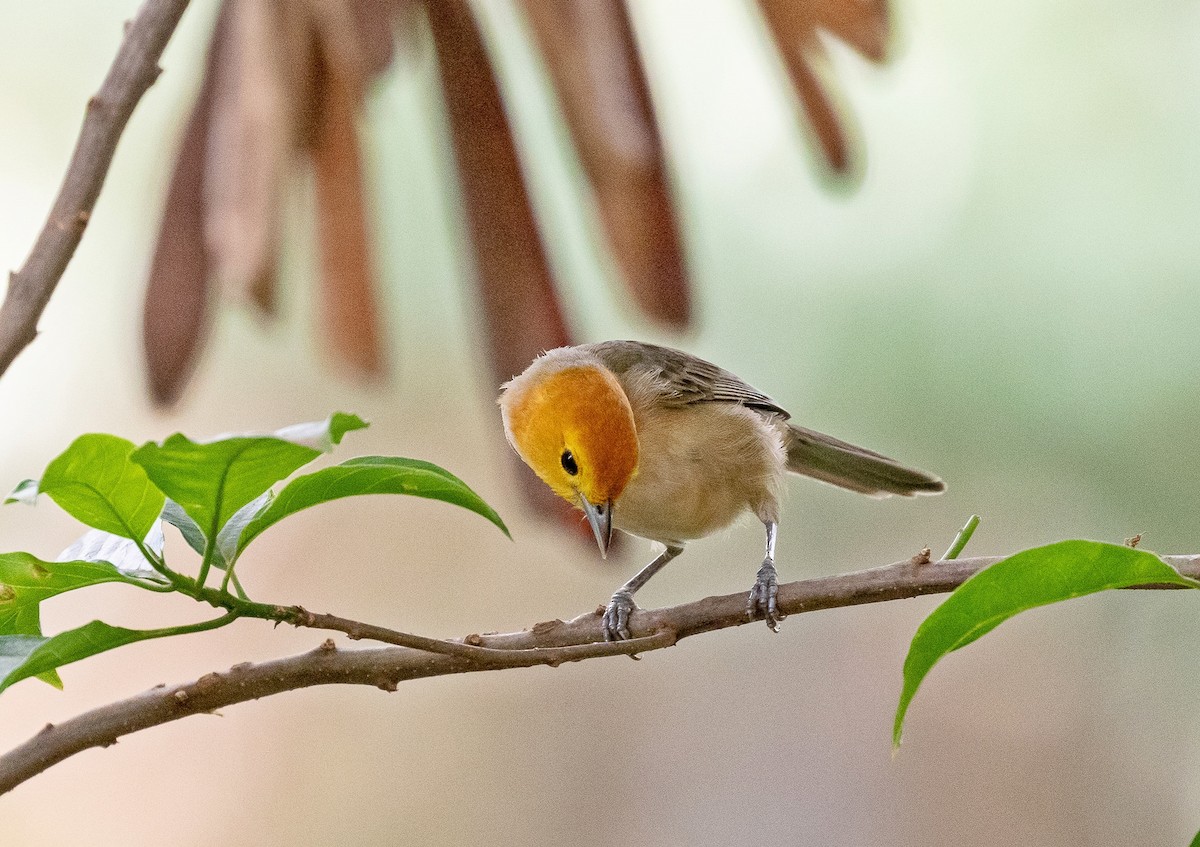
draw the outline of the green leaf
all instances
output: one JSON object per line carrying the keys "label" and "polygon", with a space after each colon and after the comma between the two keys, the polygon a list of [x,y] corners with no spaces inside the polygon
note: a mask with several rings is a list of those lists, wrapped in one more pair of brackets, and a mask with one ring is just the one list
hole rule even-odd
{"label": "green leaf", "polygon": [[199,554],[203,555],[205,551],[205,540],[203,532],[198,525],[179,505],[167,497],[161,516],[162,520],[176,527],[190,547]]}
{"label": "green leaf", "polygon": [[[230,561],[235,561],[238,551],[238,541],[246,525],[269,504],[274,494],[270,490],[244,506],[229,519],[218,533],[216,548],[213,554],[213,565],[219,569],[225,569]],[[168,499],[162,515],[163,520],[176,527],[192,549],[201,555],[205,553],[205,538],[198,525],[172,500]]]}
{"label": "green leaf", "polygon": [[0,666],[0,672],[7,671],[0,681],[0,692],[16,682],[29,677],[42,675],[70,663],[131,643],[168,634],[161,630],[132,630],[111,626],[101,621],[93,621],[83,626],[48,638],[36,638],[28,636],[0,636],[0,656],[12,653],[11,667]]}
{"label": "green leaf", "polygon": [[[60,633],[48,639],[25,636],[0,636],[0,672],[8,670],[0,681],[0,693],[18,681],[33,676],[42,676],[70,663],[135,642],[214,629],[232,621],[233,615],[226,615],[215,619],[194,624],[151,630],[134,630],[118,627],[96,620],[77,628]],[[12,656],[7,662],[3,657]]]}
{"label": "green leaf", "polygon": [[[20,655],[22,649],[32,650],[37,640],[43,641],[40,620],[40,603],[51,597],[74,589],[107,582],[137,583],[123,575],[111,564],[104,562],[70,561],[66,562],[45,562],[26,552],[0,554],[0,643],[7,637],[19,637],[8,646],[10,653],[5,655],[0,647],[0,678],[7,674],[4,656]],[[56,672],[51,670],[36,675],[59,689],[63,685]]]}
{"label": "green leaf", "polygon": [[41,630],[39,605],[35,602],[17,602],[12,587],[7,585],[0,589],[0,634],[41,635]]}
{"label": "green leaf", "polygon": [[242,534],[239,548],[243,549],[263,531],[289,515],[318,504],[350,496],[369,494],[406,494],[445,501],[473,511],[489,520],[508,535],[508,530],[496,512],[462,481],[447,471],[429,462],[396,457],[367,456],[352,459],[335,466],[297,477],[279,491],[271,505],[249,524]]}
{"label": "green leaf", "polygon": [[339,445],[347,432],[368,428],[370,424],[355,414],[336,412],[326,420],[292,425],[275,431],[273,436],[317,449],[324,453],[331,452],[334,446]]}
{"label": "green leaf", "polygon": [[48,562],[24,552],[0,553],[0,634],[41,635],[37,614],[38,604],[56,595],[79,588],[110,582],[139,583],[122,574],[114,565],[107,562],[72,561],[60,562]]}
{"label": "green leaf", "polygon": [[237,511],[279,481],[318,456],[320,451],[273,437],[235,437],[203,444],[196,443],[181,434],[171,436],[160,445],[149,442],[133,453],[134,460],[144,467],[149,477],[197,523],[208,539],[214,539],[221,526]]}
{"label": "green leaf", "polygon": [[97,530],[90,530],[56,557],[58,562],[77,561],[110,563],[124,576],[166,584],[166,579],[143,554],[144,549],[161,558],[164,546],[164,539],[161,521],[156,521],[140,546],[130,539]]}
{"label": "green leaf", "polygon": [[[50,463],[37,487],[71,515],[91,527],[140,542],[147,535],[162,509],[164,498],[162,492],[153,486],[144,469],[130,460],[135,446],[125,439],[105,434],[88,434],[79,437],[61,454]],[[29,487],[23,482],[9,499],[28,499]]]}
{"label": "green leaf", "polygon": [[1167,584],[1200,589],[1200,582],[1181,576],[1174,568],[1153,554],[1123,546],[1074,539],[1024,551],[991,566],[962,583],[920,626],[912,641],[904,666],[904,683],[895,718],[892,745],[899,747],[905,714],[922,680],[942,657],[973,642],[1008,619],[1025,610],[1110,589],[1153,584]]}
{"label": "green leaf", "polygon": [[[38,636],[28,635],[6,635],[0,637],[0,679],[5,679],[22,666],[37,649],[47,643],[50,639]],[[61,679],[56,686],[61,689]]]}
{"label": "green leaf", "polygon": [[27,479],[17,485],[10,494],[4,501],[4,505],[12,503],[22,503],[26,505],[35,505],[37,497],[39,493],[37,480]]}
{"label": "green leaf", "polygon": [[[93,621],[85,625],[59,634],[47,639],[30,639],[20,636],[0,637],[0,642],[15,638],[26,638],[28,643],[14,645],[16,653],[32,645],[33,649],[0,680],[0,692],[20,680],[56,669],[70,663],[131,643],[149,638],[160,637],[160,630],[138,631],[111,626],[101,621]],[[5,651],[0,646],[0,655]]]}
{"label": "green leaf", "polygon": [[172,435],[161,444],[147,443],[133,452],[133,460],[144,468],[150,479],[198,525],[207,540],[215,540],[219,531],[234,514],[268,490],[272,485],[319,456],[322,449],[338,443],[346,432],[367,426],[358,416],[336,413],[324,422],[296,425],[265,436],[233,436],[202,443],[194,442],[181,434]]}
{"label": "green leaf", "polygon": [[218,567],[224,569],[230,562],[235,564],[241,548],[240,539],[247,525],[266,509],[273,500],[274,496],[273,492],[268,490],[235,513],[220,530],[217,537],[217,547],[218,559],[213,563]]}

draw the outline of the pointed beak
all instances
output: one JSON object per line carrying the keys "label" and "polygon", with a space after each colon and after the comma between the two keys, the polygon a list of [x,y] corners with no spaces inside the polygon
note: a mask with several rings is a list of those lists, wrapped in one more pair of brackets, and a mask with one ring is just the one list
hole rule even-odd
{"label": "pointed beak", "polygon": [[610,500],[600,504],[593,504],[580,493],[579,501],[599,546],[602,558],[606,558],[607,551],[612,537],[612,504]]}

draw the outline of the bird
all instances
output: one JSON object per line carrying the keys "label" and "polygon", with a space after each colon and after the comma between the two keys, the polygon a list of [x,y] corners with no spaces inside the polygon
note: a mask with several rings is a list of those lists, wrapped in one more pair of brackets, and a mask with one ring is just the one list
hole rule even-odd
{"label": "bird", "polygon": [[729,371],[681,350],[630,340],[616,340],[556,348],[542,353],[522,373],[503,384],[498,401],[506,437],[519,456],[554,493],[581,509],[605,558],[615,529],[662,544],[666,549],[612,594],[601,619],[606,641],[629,640],[635,592],[683,551],[686,544],[729,526],[748,511],[766,528],[765,555],[747,599],[747,618],[762,618],[775,633],[784,617],[777,604],[776,542],[782,489],[790,472],[873,497],[937,494],[946,490],[942,479],[875,452],[791,423],[789,411]]}

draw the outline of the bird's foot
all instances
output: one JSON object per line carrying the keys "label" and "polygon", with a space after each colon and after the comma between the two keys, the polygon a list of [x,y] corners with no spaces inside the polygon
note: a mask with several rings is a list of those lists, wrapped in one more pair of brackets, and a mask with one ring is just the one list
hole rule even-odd
{"label": "bird's foot", "polygon": [[627,640],[631,638],[629,627],[629,620],[631,612],[638,608],[634,602],[632,592],[621,589],[614,593],[603,615],[602,622],[606,641]]}
{"label": "bird's foot", "polygon": [[780,623],[786,617],[778,611],[777,602],[778,585],[776,569],[772,561],[766,560],[758,571],[756,583],[750,591],[747,603],[747,616],[752,619],[762,617],[773,632],[778,632]]}

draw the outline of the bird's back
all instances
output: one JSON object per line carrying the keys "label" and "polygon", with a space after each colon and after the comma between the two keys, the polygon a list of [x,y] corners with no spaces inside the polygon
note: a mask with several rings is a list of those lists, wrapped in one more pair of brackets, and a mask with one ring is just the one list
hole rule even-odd
{"label": "bird's back", "polygon": [[631,378],[657,390],[657,402],[672,407],[715,402],[737,404],[786,419],[790,414],[768,396],[754,388],[734,374],[707,361],[675,349],[633,341],[608,341],[578,347],[593,355],[620,379]]}
{"label": "bird's back", "polygon": [[[617,375],[637,408],[691,409],[692,414],[678,416],[681,421],[706,420],[719,422],[718,431],[730,436],[726,447],[708,438],[702,451],[716,461],[719,456],[745,460],[748,448],[747,432],[755,434],[759,443],[777,432],[786,470],[870,496],[930,494],[942,492],[945,487],[938,477],[904,465],[884,455],[813,430],[787,423],[790,414],[779,404],[732,373],[702,359],[674,349],[632,341],[613,341],[581,346]],[[761,422],[728,407],[741,407],[757,415]],[[693,432],[696,428],[683,425],[678,432]],[[774,453],[773,444],[761,447]],[[731,427],[739,434],[731,435],[726,431]]]}

